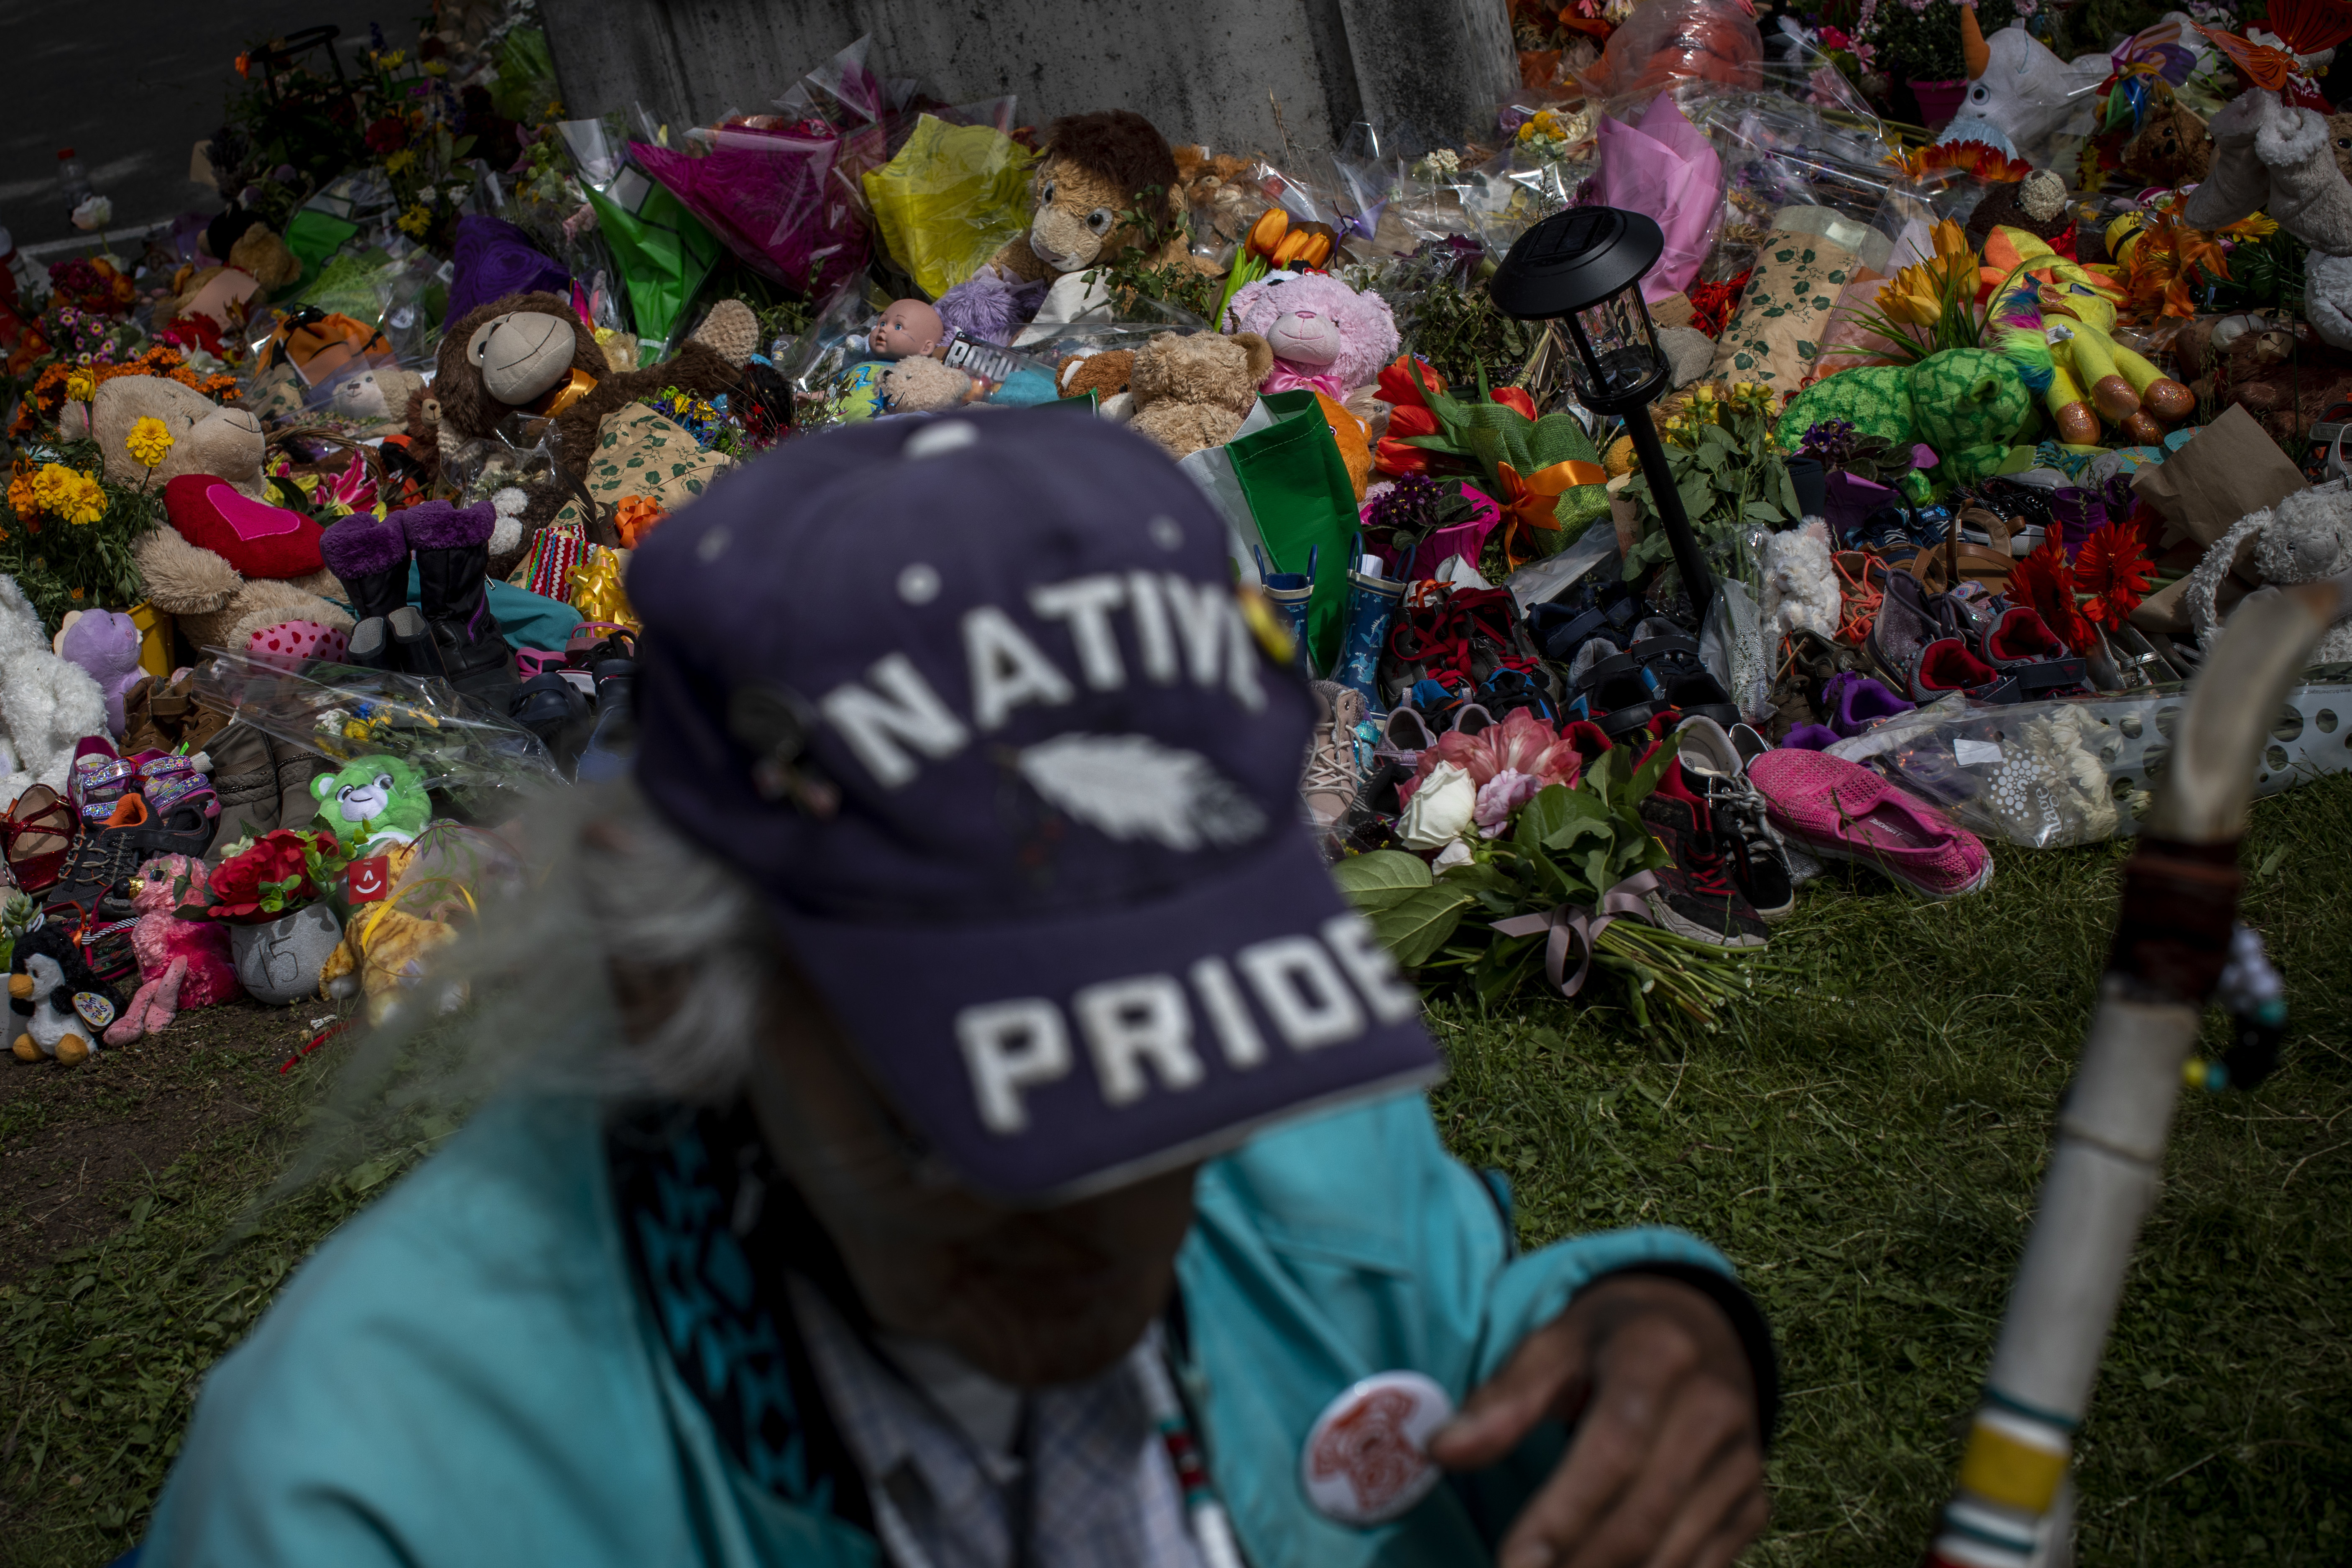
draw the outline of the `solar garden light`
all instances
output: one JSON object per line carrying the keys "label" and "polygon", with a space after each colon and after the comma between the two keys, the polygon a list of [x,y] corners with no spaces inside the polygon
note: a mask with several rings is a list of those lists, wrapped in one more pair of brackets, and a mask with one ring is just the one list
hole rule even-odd
{"label": "solar garden light", "polygon": [[1600,413],[1623,415],[1693,608],[1703,616],[1713,596],[1714,580],[1673,479],[1648,405],[1666,386],[1670,369],[1639,285],[1664,250],[1659,225],[1643,215],[1603,206],[1581,206],[1553,215],[1528,228],[1512,246],[1488,286],[1496,307],[1512,317],[1532,321],[1563,320],[1575,353],[1565,365],[1577,401]]}

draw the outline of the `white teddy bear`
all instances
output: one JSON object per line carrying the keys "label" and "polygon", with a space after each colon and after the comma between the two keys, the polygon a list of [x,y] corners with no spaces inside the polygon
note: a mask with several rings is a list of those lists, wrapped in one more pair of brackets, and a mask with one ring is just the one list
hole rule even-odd
{"label": "white teddy bear", "polygon": [[1763,630],[1768,648],[1777,648],[1783,638],[1798,629],[1811,630],[1825,640],[1833,640],[1840,618],[1842,598],[1833,569],[1824,521],[1809,517],[1801,528],[1768,534],[1761,552]]}
{"label": "white teddy bear", "polygon": [[[2245,515],[2210,547],[2190,575],[2183,597],[2200,645],[2210,649],[2221,627],[2216,599],[2222,581],[2246,558],[2241,575],[2263,585],[2284,585],[2325,580],[2352,569],[2352,480],[2338,479],[2294,493],[2274,505]],[[2325,633],[2309,657],[2312,663],[2352,660],[2352,622],[2339,623]]]}
{"label": "white teddy bear", "polygon": [[108,732],[108,711],[104,694],[91,675],[56,654],[38,616],[13,578],[0,574],[0,764],[5,764],[6,777],[0,781],[0,809],[37,783],[64,793],[77,742],[86,737]]}

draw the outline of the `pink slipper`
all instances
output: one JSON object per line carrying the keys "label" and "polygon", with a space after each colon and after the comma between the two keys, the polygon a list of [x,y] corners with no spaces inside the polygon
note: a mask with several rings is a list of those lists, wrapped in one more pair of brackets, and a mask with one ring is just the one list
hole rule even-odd
{"label": "pink slipper", "polygon": [[1930,811],[1875,772],[1825,752],[1784,748],[1765,752],[1749,763],[1748,775],[1765,798],[1772,826],[1816,854],[1870,864],[1918,892],[1938,899],[1975,891],[1989,884],[1992,872],[1991,859],[1979,839]]}

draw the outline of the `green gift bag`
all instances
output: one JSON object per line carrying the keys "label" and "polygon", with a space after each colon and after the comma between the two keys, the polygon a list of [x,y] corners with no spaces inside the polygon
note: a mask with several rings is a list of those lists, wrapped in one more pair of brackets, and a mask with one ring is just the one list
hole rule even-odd
{"label": "green gift bag", "polygon": [[1330,428],[1312,391],[1299,390],[1265,395],[1260,402],[1276,422],[1269,427],[1234,439],[1224,447],[1276,571],[1306,573],[1312,553],[1315,563],[1314,590],[1309,602],[1308,637],[1317,669],[1331,668],[1344,630],[1351,542],[1360,521],[1352,483]]}
{"label": "green gift bag", "polygon": [[677,323],[722,254],[720,244],[667,188],[640,179],[614,182],[614,189],[642,185],[646,194],[634,211],[591,187],[585,193],[625,281],[638,337],[667,345]]}
{"label": "green gift bag", "polygon": [[325,264],[346,242],[360,232],[360,226],[312,208],[299,209],[285,226],[285,238],[289,250],[298,258],[303,268],[302,282],[309,283],[317,281]]}

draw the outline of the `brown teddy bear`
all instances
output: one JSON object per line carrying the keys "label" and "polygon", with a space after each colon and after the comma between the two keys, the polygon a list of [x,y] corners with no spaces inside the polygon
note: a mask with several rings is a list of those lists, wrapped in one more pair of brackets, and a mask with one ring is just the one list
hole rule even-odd
{"label": "brown teddy bear", "polygon": [[[117,376],[100,384],[89,405],[68,404],[64,421],[68,437],[90,435],[100,446],[107,477],[118,484],[162,492],[172,521],[143,535],[131,548],[152,604],[175,617],[194,646],[244,649],[253,632],[282,622],[307,619],[348,634],[352,621],[335,601],[341,588],[318,557],[316,547],[296,548],[318,532],[318,524],[273,504],[262,476],[267,447],[259,421],[244,409],[220,407],[191,388],[162,376]],[[128,437],[140,418],[161,419],[173,441],[152,472],[129,451]],[[223,549],[244,557],[243,569],[223,553]],[[191,530],[218,548],[194,542]]]}
{"label": "brown teddy bear", "polygon": [[1266,205],[1265,199],[1247,188],[1253,164],[1249,160],[1229,154],[1212,154],[1204,144],[1187,144],[1172,149],[1184,208],[1192,214],[1205,237],[1223,244],[1239,244]]}
{"label": "brown teddy bear", "polygon": [[1062,398],[1081,397],[1092,393],[1106,400],[1128,390],[1137,353],[1129,350],[1110,350],[1089,354],[1066,356],[1056,364],[1056,388]]}
{"label": "brown teddy bear", "polygon": [[[571,478],[586,483],[607,418],[670,385],[707,398],[733,386],[758,343],[757,318],[738,300],[722,300],[671,360],[633,371],[615,372],[591,329],[559,294],[537,292],[506,297],[474,309],[449,327],[442,340],[434,385],[413,395],[409,409],[411,441],[429,425],[443,465],[472,440],[491,436],[509,416],[520,412],[551,415],[558,435],[558,454]],[[520,559],[537,531],[554,517],[572,493],[569,486],[553,480],[531,493],[520,546],[493,553],[491,574],[500,575]]]}
{"label": "brown teddy bear", "polygon": [[158,302],[153,319],[158,329],[185,315],[205,315],[222,329],[242,324],[256,303],[299,280],[303,268],[283,239],[250,214],[231,213],[215,219],[199,241],[199,250],[220,260],[206,268],[190,262],[175,272],[170,294]]}
{"label": "brown teddy bear", "polygon": [[[2173,186],[2204,181],[2210,170],[2214,145],[2202,116],[2176,100],[2153,109],[2142,129],[2125,144],[2119,158],[2122,169],[2149,184]],[[2336,142],[2338,163],[2347,160],[2346,141]],[[2339,130],[2331,119],[2331,135],[2352,134]],[[2348,125],[2352,125],[2352,116],[2338,116]]]}
{"label": "brown teddy bear", "polygon": [[1130,425],[1177,458],[1229,441],[1255,404],[1258,385],[1273,369],[1274,353],[1262,335],[1246,331],[1229,335],[1203,332],[1181,336],[1169,331],[1157,334],[1144,349],[1135,352],[1129,384],[1137,409]]}
{"label": "brown teddy bear", "polygon": [[1057,119],[1050,126],[1032,185],[1036,203],[1026,236],[1007,244],[992,260],[993,267],[1024,281],[1048,280],[1087,269],[1150,237],[1131,219],[1139,212],[1158,210],[1165,237],[1154,259],[1161,264],[1182,260],[1190,250],[1180,219],[1184,207],[1176,159],[1163,135],[1144,117],[1128,110],[1107,110]]}

